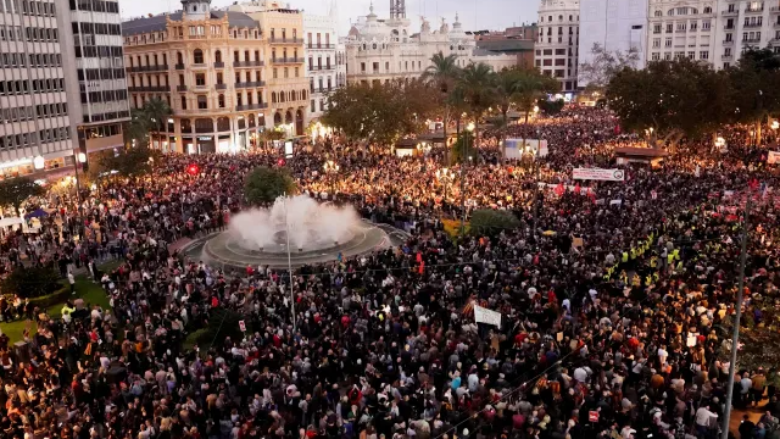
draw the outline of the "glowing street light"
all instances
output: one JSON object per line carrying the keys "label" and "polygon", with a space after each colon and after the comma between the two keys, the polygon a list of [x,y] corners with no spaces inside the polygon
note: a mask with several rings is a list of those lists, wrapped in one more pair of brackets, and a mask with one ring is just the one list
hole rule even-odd
{"label": "glowing street light", "polygon": [[44,168],[45,164],[45,160],[41,155],[37,155],[39,156],[34,157],[33,162],[34,169],[38,170],[42,170]]}

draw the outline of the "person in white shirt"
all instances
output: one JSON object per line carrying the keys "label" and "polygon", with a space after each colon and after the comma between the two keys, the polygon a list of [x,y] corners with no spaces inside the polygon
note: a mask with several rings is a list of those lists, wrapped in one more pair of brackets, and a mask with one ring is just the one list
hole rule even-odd
{"label": "person in white shirt", "polygon": [[712,419],[717,419],[719,415],[709,410],[709,405],[704,405],[697,410],[695,415],[695,419],[697,432],[697,437],[702,437],[706,435],[710,428],[710,424]]}

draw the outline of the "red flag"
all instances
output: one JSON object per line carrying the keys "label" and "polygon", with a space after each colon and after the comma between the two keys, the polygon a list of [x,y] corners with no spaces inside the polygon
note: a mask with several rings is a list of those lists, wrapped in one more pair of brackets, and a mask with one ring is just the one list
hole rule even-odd
{"label": "red flag", "polygon": [[565,191],[563,184],[564,183],[559,183],[559,185],[555,188],[554,192],[559,196],[562,196]]}
{"label": "red flag", "polygon": [[754,190],[758,189],[759,185],[759,183],[757,179],[755,178],[750,181],[749,185],[752,190]]}
{"label": "red flag", "polygon": [[421,261],[422,263],[422,256],[420,252],[417,252],[416,257],[416,262],[420,263]]}
{"label": "red flag", "polygon": [[424,273],[424,269],[425,265],[424,261],[420,261],[420,264],[418,268],[418,272],[419,274],[423,274]]}
{"label": "red flag", "polygon": [[580,195],[581,191],[581,188],[579,183],[576,183],[574,190],[574,193],[578,195]]}

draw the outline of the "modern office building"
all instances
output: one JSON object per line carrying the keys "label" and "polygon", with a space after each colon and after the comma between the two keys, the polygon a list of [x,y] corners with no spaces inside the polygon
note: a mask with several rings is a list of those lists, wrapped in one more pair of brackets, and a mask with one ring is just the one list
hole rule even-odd
{"label": "modern office building", "polygon": [[70,43],[63,45],[64,66],[69,73],[65,77],[70,119],[76,126],[77,142],[74,146],[77,160],[86,160],[92,152],[124,147],[123,125],[131,119],[123,54],[123,44],[118,0],[81,0],[70,2],[68,10],[60,10],[60,38]]}
{"label": "modern office building", "polygon": [[0,1],[0,179],[29,175],[41,178],[49,172],[64,169],[72,163],[75,133],[71,126],[76,122],[69,113],[66,90],[66,77],[69,73],[62,55],[68,42],[63,42],[57,15],[61,2],[43,0],[34,2]]}
{"label": "modern office building", "polygon": [[327,95],[346,83],[346,69],[343,45],[340,51],[338,42],[336,9],[332,6],[329,14],[324,16],[304,14],[303,21],[306,68],[306,75],[309,81],[310,101],[307,122],[316,122],[322,115],[327,106]]}
{"label": "modern office building", "polygon": [[[578,60],[579,64],[592,62],[594,57],[592,50],[595,44],[614,54],[618,52],[627,55],[633,50],[636,55],[635,67],[643,69],[647,55],[648,39],[653,39],[648,33],[648,13],[648,0],[580,0],[579,23],[580,32],[579,39],[579,53]],[[583,88],[588,85],[587,79],[579,75],[578,82],[578,87]]]}
{"label": "modern office building", "polygon": [[580,47],[579,43],[580,5],[579,0],[541,0],[538,16],[538,37],[534,48],[535,52],[535,66],[544,73],[555,78],[561,82],[561,91],[566,93],[575,91],[578,87],[577,78],[579,64],[578,59]]}
{"label": "modern office building", "polygon": [[474,36],[465,32],[457,16],[451,28],[443,21],[438,29],[432,29],[430,23],[423,18],[422,26],[419,32],[413,32],[406,17],[404,0],[390,0],[390,15],[388,19],[379,19],[371,5],[369,16],[362,17],[353,25],[347,37],[343,39],[346,51],[347,81],[352,82],[377,83],[418,78],[431,65],[430,60],[433,55],[440,52],[446,55],[457,55],[456,64],[463,67],[473,62],[483,62],[498,70],[516,65],[517,55],[492,52],[478,48]]}

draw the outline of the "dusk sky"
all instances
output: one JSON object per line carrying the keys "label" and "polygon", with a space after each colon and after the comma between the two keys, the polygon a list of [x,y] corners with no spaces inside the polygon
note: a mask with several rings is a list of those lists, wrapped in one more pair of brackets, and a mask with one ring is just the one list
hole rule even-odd
{"label": "dusk sky", "polygon": [[[451,24],[457,12],[465,30],[498,30],[511,26],[535,21],[539,0],[407,0],[407,17],[411,19],[413,29],[418,30],[420,25],[419,16],[424,15],[435,30],[440,24],[442,16]],[[119,0],[123,19],[154,13],[171,12],[181,9],[180,0]],[[371,0],[336,0],[340,27],[339,31],[342,36],[349,32],[350,20],[355,21],[357,17],[368,13]],[[323,15],[328,13],[332,0],[289,0],[290,7],[304,10],[310,13]],[[374,2],[375,12],[380,18],[387,17],[389,13],[389,0],[378,0]],[[232,4],[234,0],[212,0],[212,7],[219,8]]]}

